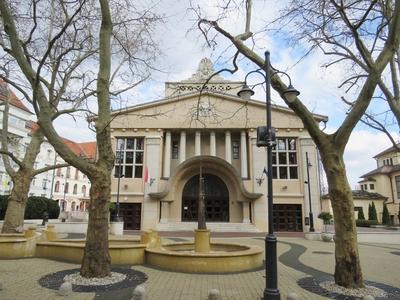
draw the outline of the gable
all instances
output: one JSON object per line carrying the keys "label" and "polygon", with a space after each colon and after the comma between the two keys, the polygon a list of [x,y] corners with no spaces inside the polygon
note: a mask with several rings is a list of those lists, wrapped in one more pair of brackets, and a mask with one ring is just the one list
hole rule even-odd
{"label": "gable", "polygon": [[[172,98],[168,98],[157,101],[138,105],[121,111],[113,112],[113,120],[111,124],[112,128],[208,128],[254,128],[266,124],[266,113],[265,102],[253,100],[245,101],[237,97],[233,96],[207,92],[202,95],[199,101],[198,93]],[[304,127],[301,121],[290,109],[279,106],[272,106],[272,126],[278,128],[302,128]],[[316,115],[316,121],[326,120],[324,116]]]}

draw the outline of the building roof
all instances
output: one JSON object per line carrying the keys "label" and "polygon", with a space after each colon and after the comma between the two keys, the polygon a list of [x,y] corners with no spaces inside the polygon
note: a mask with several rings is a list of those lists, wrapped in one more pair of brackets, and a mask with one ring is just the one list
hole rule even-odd
{"label": "building roof", "polygon": [[[362,200],[385,200],[388,198],[378,193],[372,193],[367,191],[361,190],[352,190],[353,199]],[[323,199],[330,199],[330,198],[329,194],[326,194],[321,197]]]}
{"label": "building roof", "polygon": [[68,139],[64,138],[63,137],[64,142],[76,155],[80,156],[84,156],[90,159],[94,159],[96,155],[96,142],[91,142],[77,143]]}
{"label": "building roof", "polygon": [[[27,112],[32,113],[14,93],[15,92],[11,91],[11,95],[10,104],[18,108]],[[0,101],[4,101],[6,98],[6,97],[5,93],[0,91]],[[4,82],[0,77],[0,84],[3,84]]]}
{"label": "building roof", "polygon": [[[377,158],[383,155],[388,154],[394,152],[400,152],[399,149],[400,149],[400,143],[395,145],[397,146],[397,147],[393,146],[388,148],[374,156],[373,158]],[[398,146],[399,148],[397,148]]]}
{"label": "building roof", "polygon": [[399,171],[400,171],[400,165],[384,165],[365,174],[359,177],[362,178],[368,177],[370,176],[380,174],[389,175],[394,172]]}

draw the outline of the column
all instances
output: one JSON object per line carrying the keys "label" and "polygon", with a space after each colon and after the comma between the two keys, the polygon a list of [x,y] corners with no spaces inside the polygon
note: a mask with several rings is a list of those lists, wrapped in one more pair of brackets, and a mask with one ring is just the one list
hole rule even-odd
{"label": "column", "polygon": [[247,179],[248,177],[248,169],[247,154],[246,131],[241,131],[241,139],[240,150],[241,168],[241,176],[243,179]]}
{"label": "column", "polygon": [[242,202],[243,208],[243,221],[241,222],[246,223],[250,223],[250,214],[249,207],[250,209],[249,202]]}
{"label": "column", "polygon": [[232,150],[231,139],[231,135],[230,131],[226,131],[225,134],[225,159],[228,163],[232,163]]}
{"label": "column", "polygon": [[168,223],[169,215],[169,202],[162,201],[160,202],[161,206],[161,210],[160,223]]}
{"label": "column", "polygon": [[180,139],[179,156],[179,162],[181,163],[185,161],[186,159],[186,132],[184,131],[182,131],[180,135]]}
{"label": "column", "polygon": [[171,133],[172,132],[168,131],[166,133],[164,151],[164,156],[163,173],[163,177],[165,178],[169,178],[170,176],[171,155]]}
{"label": "column", "polygon": [[195,156],[200,156],[201,154],[201,133],[200,131],[196,131],[195,134]]}
{"label": "column", "polygon": [[216,136],[215,131],[211,131],[210,134],[210,155],[212,156],[216,156]]}

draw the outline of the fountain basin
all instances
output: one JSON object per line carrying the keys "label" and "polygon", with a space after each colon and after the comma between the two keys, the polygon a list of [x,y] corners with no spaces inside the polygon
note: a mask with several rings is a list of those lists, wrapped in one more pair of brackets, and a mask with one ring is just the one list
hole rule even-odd
{"label": "fountain basin", "polygon": [[211,243],[210,251],[206,253],[202,252],[194,252],[194,243],[173,243],[164,245],[160,248],[146,249],[146,263],[153,266],[172,271],[192,273],[228,273],[252,270],[262,267],[263,263],[263,251],[260,247],[236,244],[220,243]]}
{"label": "fountain basin", "polygon": [[[37,243],[36,248],[36,256],[46,258],[76,263],[81,263],[85,246],[85,239],[71,239],[67,240],[57,240]],[[145,263],[144,251],[147,245],[139,243],[139,240],[130,238],[122,238],[116,239],[110,238],[109,243],[109,251],[111,259],[111,263],[117,265],[128,264],[133,265]]]}

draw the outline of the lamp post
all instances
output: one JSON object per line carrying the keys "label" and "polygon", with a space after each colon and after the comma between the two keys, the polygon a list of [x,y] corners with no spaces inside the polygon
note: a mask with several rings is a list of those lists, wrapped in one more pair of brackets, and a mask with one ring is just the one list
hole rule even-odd
{"label": "lamp post", "polygon": [[249,88],[247,84],[247,77],[251,74],[256,73],[262,76],[266,85],[266,126],[258,127],[257,130],[257,147],[267,147],[267,181],[268,185],[267,190],[268,214],[268,233],[265,239],[266,273],[266,287],[264,290],[264,300],[276,299],[280,299],[280,292],[278,288],[277,275],[277,240],[273,230],[273,188],[272,165],[272,151],[276,143],[275,130],[272,126],[271,111],[272,111],[271,102],[270,77],[279,73],[285,75],[289,78],[289,85],[286,91],[281,94],[289,102],[293,101],[300,94],[291,84],[291,80],[288,74],[274,70],[272,74],[270,74],[270,55],[269,51],[265,51],[265,63],[263,67],[248,73],[245,78],[245,83],[242,89],[236,94],[240,97],[247,100],[254,94],[254,91]]}
{"label": "lamp post", "polygon": [[306,182],[308,186],[309,204],[309,210],[310,228],[310,232],[315,232],[313,220],[313,215],[311,201],[311,193],[310,182],[309,169],[311,166],[308,155],[308,152],[306,152],[306,156],[307,172],[307,182]]}

